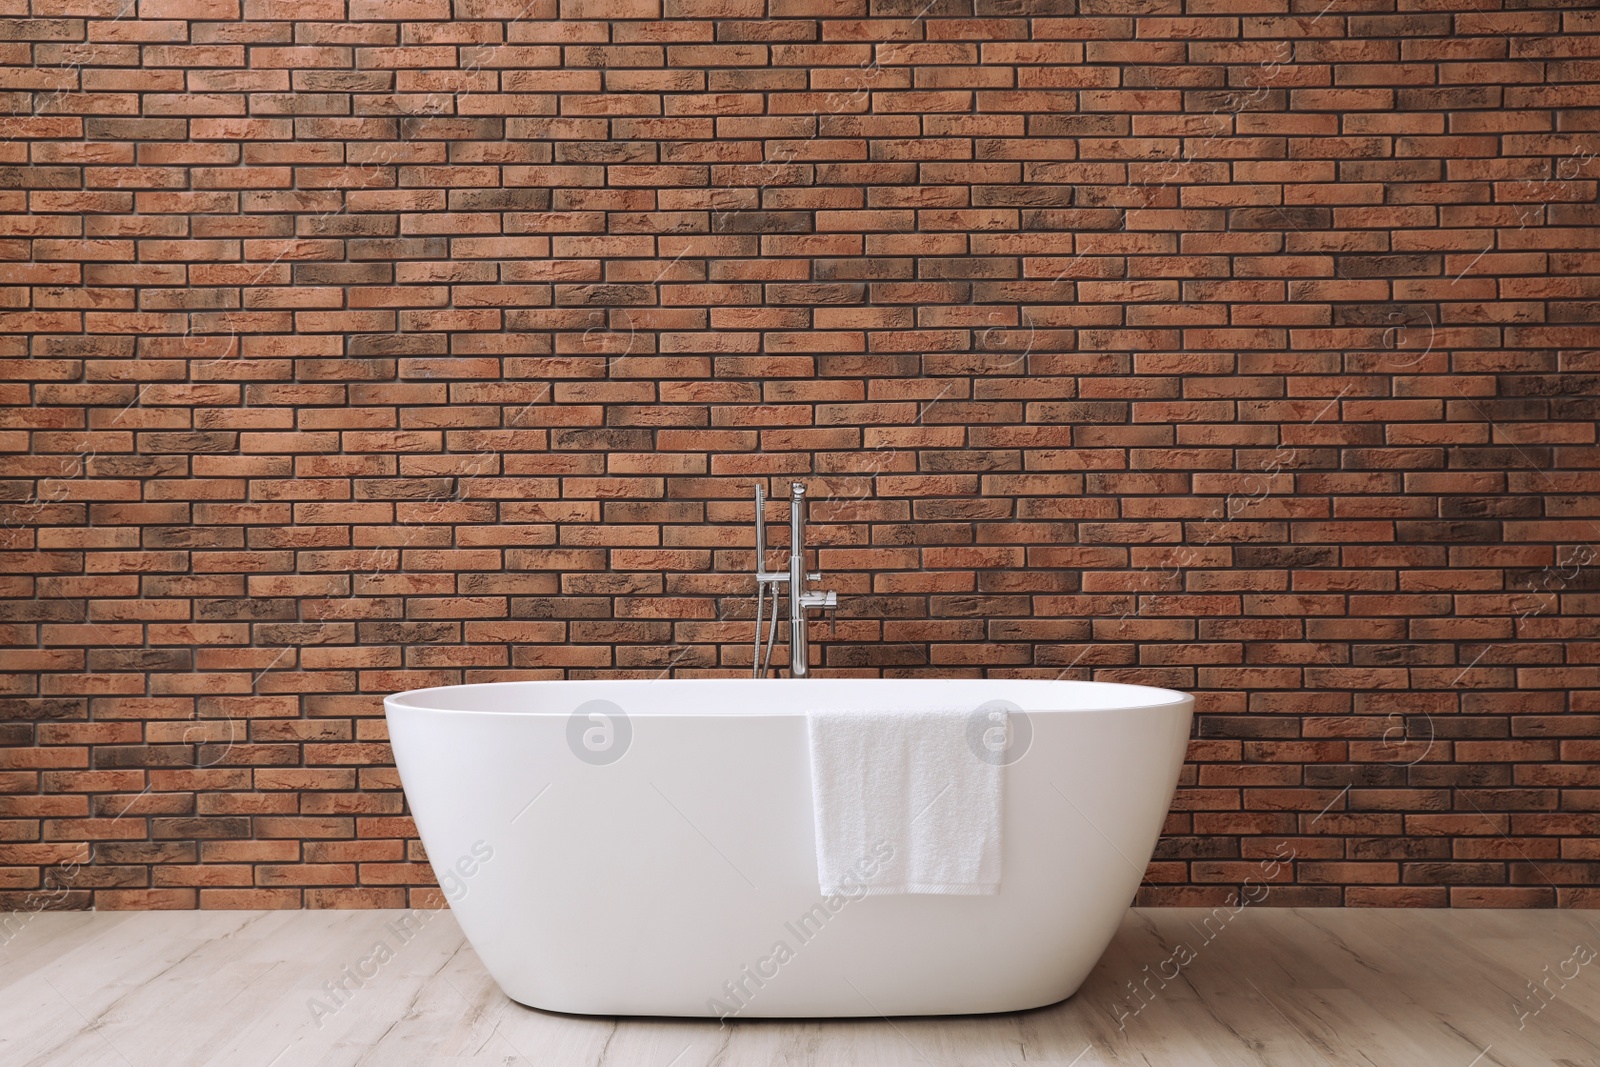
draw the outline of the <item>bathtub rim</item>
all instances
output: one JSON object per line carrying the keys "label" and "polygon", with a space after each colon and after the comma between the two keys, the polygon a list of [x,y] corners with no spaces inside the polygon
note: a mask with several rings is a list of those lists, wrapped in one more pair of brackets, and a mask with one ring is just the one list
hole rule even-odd
{"label": "bathtub rim", "polygon": [[[718,676],[685,678],[637,678],[531,679],[465,683],[423,687],[386,695],[383,701],[386,714],[392,709],[448,715],[476,715],[546,717],[568,717],[572,708],[535,709],[531,708],[500,709],[489,707],[441,707],[433,702],[422,703],[419,698],[444,691],[478,691],[522,686],[572,686],[621,687],[625,690],[642,691],[650,687],[692,685],[716,688],[761,685],[803,688],[801,692],[840,684],[915,683],[920,686],[941,683],[1085,687],[1104,688],[1108,693],[1139,692],[1166,697],[1160,700],[1106,702],[1087,706],[1065,707],[1034,701],[1011,700],[1025,713],[1066,715],[1194,708],[1195,696],[1183,691],[1138,683],[1072,679],[1004,678],[754,678]],[[717,718],[778,718],[806,715],[804,710],[761,706],[749,707],[730,702],[718,707],[687,710],[665,709],[643,702],[626,710],[634,718],[712,717]],[[1010,700],[1004,693],[994,695]]]}

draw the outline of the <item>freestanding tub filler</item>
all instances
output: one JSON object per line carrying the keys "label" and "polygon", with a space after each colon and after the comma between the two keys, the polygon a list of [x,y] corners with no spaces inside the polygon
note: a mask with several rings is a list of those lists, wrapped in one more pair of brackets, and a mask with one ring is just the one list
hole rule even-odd
{"label": "freestanding tub filler", "polygon": [[[1132,685],[1077,681],[812,679],[507,682],[416,690],[386,698],[386,714],[398,769],[425,848],[462,929],[503,992],[525,1005],[569,1013],[725,1017],[825,1017],[1002,1012],[1046,1005],[1070,996],[1094,966],[1132,900],[1163,824],[1188,740],[1193,699],[1178,692]],[[983,709],[997,700],[1010,710],[1002,799],[1003,871],[999,895],[823,897],[818,890],[805,712],[820,707]]]}

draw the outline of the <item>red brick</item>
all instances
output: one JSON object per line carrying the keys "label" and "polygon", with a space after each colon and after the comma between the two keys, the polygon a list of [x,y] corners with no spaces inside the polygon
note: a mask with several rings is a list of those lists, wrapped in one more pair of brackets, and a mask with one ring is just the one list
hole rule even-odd
{"label": "red brick", "polygon": [[[1579,133],[1550,133],[1538,116],[1586,103],[1600,22],[1589,13],[1367,14],[1321,21],[1290,55],[1267,17],[1224,13],[915,20],[871,12],[865,0],[305,0],[143,0],[134,13],[22,20],[0,76],[43,105],[8,119],[0,249],[11,268],[0,302],[0,443],[13,457],[0,592],[27,612],[0,629],[16,736],[5,734],[0,816],[36,821],[44,844],[7,843],[5,878],[34,885],[63,848],[106,850],[73,907],[442,907],[403,810],[377,698],[398,687],[520,677],[738,673],[747,666],[748,484],[808,480],[819,561],[852,609],[816,649],[821,673],[1099,677],[1195,690],[1202,716],[1167,827],[1221,851],[1153,864],[1141,903],[1223,904],[1278,843],[1298,842],[1271,904],[1539,906],[1593,902],[1600,724],[1591,559],[1558,565],[1593,539],[1593,256],[1576,245],[1596,190]],[[383,92],[414,102],[401,118],[358,103]],[[199,742],[206,767],[166,763]],[[122,818],[105,806],[153,790]]]}

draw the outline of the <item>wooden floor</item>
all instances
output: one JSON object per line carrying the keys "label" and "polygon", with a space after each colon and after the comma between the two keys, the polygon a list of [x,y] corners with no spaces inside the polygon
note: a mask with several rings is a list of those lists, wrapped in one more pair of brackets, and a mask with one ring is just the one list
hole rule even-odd
{"label": "wooden floor", "polygon": [[817,1064],[838,1067],[902,1064],[1199,1067],[1206,1065],[1405,1065],[1409,1067],[1600,1067],[1600,913],[1567,911],[1292,910],[1249,907],[1223,923],[1202,921],[1210,912],[1174,909],[1134,910],[1083,990],[1062,1005],[1005,1016],[837,1021],[700,1021],[595,1019],[547,1014],[518,1006],[500,994],[447,912],[436,913],[337,1008],[322,986],[372,956],[375,942],[399,943],[386,926],[402,912],[185,912],[0,914],[0,1064],[128,1067],[483,1064],[663,1067]]}

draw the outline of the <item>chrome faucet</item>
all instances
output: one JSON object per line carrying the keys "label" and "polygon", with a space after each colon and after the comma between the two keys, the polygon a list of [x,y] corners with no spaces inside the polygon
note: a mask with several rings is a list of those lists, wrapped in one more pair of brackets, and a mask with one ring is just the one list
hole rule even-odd
{"label": "chrome faucet", "polygon": [[[809,678],[809,611],[814,608],[833,610],[837,605],[837,592],[809,590],[808,583],[821,581],[822,573],[805,571],[805,485],[796,481],[791,484],[790,545],[787,570],[766,571],[765,490],[759,482],[755,487],[756,547],[755,568],[758,585],[757,590],[753,677],[765,677],[768,672],[778,624],[778,587],[787,582],[789,592],[790,674],[792,678]],[[771,589],[772,612],[764,659],[762,654],[761,625],[764,595]]]}

